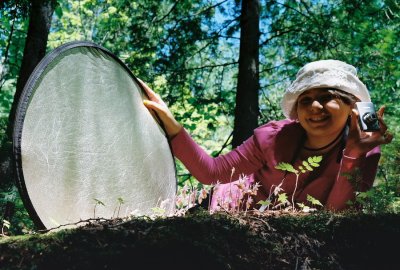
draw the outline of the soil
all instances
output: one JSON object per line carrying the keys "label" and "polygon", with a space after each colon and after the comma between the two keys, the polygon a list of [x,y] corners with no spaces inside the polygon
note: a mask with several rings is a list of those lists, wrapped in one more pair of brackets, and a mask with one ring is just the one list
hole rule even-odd
{"label": "soil", "polygon": [[249,213],[237,215],[221,213],[211,215],[205,210],[197,209],[181,217],[175,217],[151,219],[147,217],[134,218],[130,220],[94,220],[81,227],[26,235],[0,238],[0,269],[123,269],[127,268],[150,269],[281,269],[400,269],[398,258],[398,245],[400,238],[400,214],[372,214],[348,213],[336,214],[325,212],[306,214],[279,212],[270,212],[266,214]]}

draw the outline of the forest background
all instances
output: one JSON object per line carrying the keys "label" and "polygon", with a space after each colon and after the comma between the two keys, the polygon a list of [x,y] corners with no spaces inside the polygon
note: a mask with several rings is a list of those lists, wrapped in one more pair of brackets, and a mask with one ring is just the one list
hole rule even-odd
{"label": "forest background", "polygon": [[[12,232],[16,234],[32,229],[32,224],[23,206],[12,177],[11,146],[13,111],[16,101],[31,70],[45,53],[68,41],[83,40],[92,41],[108,49],[122,59],[135,75],[149,84],[168,104],[177,119],[210,154],[216,156],[241,143],[255,127],[271,120],[283,119],[279,104],[282,94],[301,66],[308,62],[320,59],[339,59],[357,67],[361,80],[367,85],[376,106],[386,105],[385,119],[395,138],[391,144],[382,147],[382,156],[374,188],[367,193],[359,194],[358,198],[364,205],[365,212],[398,212],[400,207],[400,169],[399,142],[396,136],[400,130],[399,123],[400,51],[398,39],[400,30],[400,2],[395,0],[325,0],[321,1],[305,0],[279,1],[229,0],[143,0],[139,1],[117,0],[33,0],[1,0],[0,5],[0,136],[1,143],[0,166],[0,218],[11,221]],[[185,182],[198,187],[198,182],[178,163],[178,183],[182,186]],[[29,55],[29,43],[36,45],[36,55]],[[41,34],[35,36],[31,31]]]}

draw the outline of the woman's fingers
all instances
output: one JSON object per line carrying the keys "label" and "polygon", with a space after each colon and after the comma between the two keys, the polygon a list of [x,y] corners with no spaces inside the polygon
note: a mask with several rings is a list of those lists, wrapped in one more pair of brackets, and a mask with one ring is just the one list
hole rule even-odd
{"label": "woman's fingers", "polygon": [[380,131],[382,135],[386,133],[388,128],[383,119],[384,112],[385,110],[385,106],[381,106],[379,110],[377,112],[378,119],[380,127]]}
{"label": "woman's fingers", "polygon": [[137,78],[140,83],[143,87],[150,100],[157,101],[159,101],[160,100],[159,95],[158,95],[145,83],[141,80],[142,79]]}
{"label": "woman's fingers", "polygon": [[152,109],[158,113],[161,114],[166,114],[166,108],[162,105],[156,102],[149,100],[144,100],[143,103],[147,108]]}
{"label": "woman's fingers", "polygon": [[381,142],[383,144],[387,144],[391,142],[393,138],[393,134],[390,133],[386,124],[383,119],[384,112],[385,110],[385,106],[381,106],[377,113],[378,117],[379,124],[380,124]]}
{"label": "woman's fingers", "polygon": [[352,109],[350,127],[348,136],[348,140],[346,146],[346,153],[350,156],[354,156],[356,157],[369,151],[378,145],[390,143],[393,139],[393,135],[389,132],[387,126],[383,120],[383,115],[385,109],[383,105],[377,112],[378,119],[380,126],[380,130],[372,132],[361,131],[358,121],[359,114],[356,109]]}
{"label": "woman's fingers", "polygon": [[142,80],[138,79],[139,83],[142,85],[150,100],[142,100],[145,107],[149,109],[150,113],[156,113],[159,118],[162,122],[169,137],[172,138],[177,134],[178,134],[182,127],[176,120],[173,116],[168,107],[163,101],[158,94],[157,94],[149,87]]}
{"label": "woman's fingers", "polygon": [[349,134],[351,136],[360,137],[360,135],[361,131],[359,126],[358,119],[359,115],[357,110],[356,109],[352,109],[351,116],[351,120]]}
{"label": "woman's fingers", "polygon": [[377,112],[378,117],[384,118],[383,117],[385,109],[385,106],[381,106]]}

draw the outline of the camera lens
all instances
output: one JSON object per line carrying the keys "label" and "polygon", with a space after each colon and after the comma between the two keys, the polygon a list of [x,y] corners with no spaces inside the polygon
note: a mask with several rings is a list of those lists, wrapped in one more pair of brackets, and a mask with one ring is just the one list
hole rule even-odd
{"label": "camera lens", "polygon": [[363,115],[363,121],[368,125],[374,124],[378,119],[376,113],[372,113],[368,112]]}

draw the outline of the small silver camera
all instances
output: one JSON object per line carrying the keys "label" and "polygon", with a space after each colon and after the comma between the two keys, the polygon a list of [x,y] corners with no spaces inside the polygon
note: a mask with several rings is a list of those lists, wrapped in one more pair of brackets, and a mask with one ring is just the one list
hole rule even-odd
{"label": "small silver camera", "polygon": [[375,111],[374,104],[371,102],[357,102],[355,103],[359,114],[359,124],[362,131],[376,131],[380,130],[379,121],[378,122],[378,117]]}

